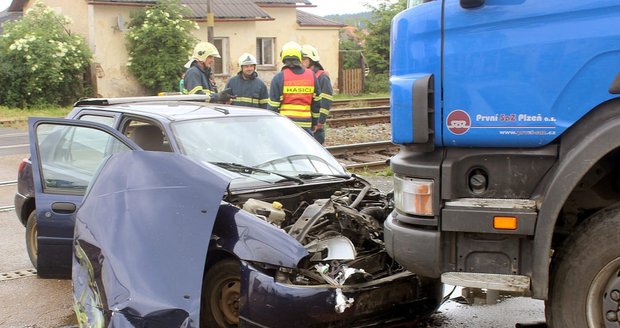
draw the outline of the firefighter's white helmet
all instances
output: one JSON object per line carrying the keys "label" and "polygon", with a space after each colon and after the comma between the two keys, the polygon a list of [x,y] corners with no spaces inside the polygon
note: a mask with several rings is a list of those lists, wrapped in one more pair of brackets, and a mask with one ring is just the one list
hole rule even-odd
{"label": "firefighter's white helmet", "polygon": [[319,62],[320,58],[318,52],[316,48],[308,44],[304,44],[302,47],[301,51],[302,53],[302,57],[306,57],[311,59],[311,60],[315,62]]}
{"label": "firefighter's white helmet", "polygon": [[238,62],[239,67],[241,67],[245,65],[256,65],[257,63],[257,61],[254,55],[248,53],[244,53],[239,57]]}

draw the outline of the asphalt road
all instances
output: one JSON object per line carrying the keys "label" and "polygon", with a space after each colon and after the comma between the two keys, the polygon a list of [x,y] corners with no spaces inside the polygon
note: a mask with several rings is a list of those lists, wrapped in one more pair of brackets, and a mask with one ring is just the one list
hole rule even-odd
{"label": "asphalt road", "polygon": [[[25,243],[25,228],[18,222],[15,211],[0,211],[0,328],[46,328],[75,327],[76,322],[72,309],[71,285],[69,280],[39,279],[31,273],[32,268],[26,252]],[[501,299],[497,305],[465,305],[455,301],[448,301],[430,318],[419,323],[418,327],[468,327],[493,328],[514,327],[518,323],[536,323],[544,321],[544,302],[521,297]],[[22,159],[29,156],[27,132],[12,129],[0,128],[0,182],[16,180],[16,171]],[[12,205],[15,185],[0,186],[0,208],[6,205]],[[383,191],[391,188],[391,178],[369,177],[370,181],[377,184]],[[453,295],[453,297],[459,296],[459,288]]]}

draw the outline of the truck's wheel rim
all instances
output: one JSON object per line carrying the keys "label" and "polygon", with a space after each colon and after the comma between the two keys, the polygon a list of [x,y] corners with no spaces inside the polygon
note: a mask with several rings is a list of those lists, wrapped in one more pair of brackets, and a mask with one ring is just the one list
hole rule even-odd
{"label": "truck's wheel rim", "polygon": [[589,327],[620,327],[620,256],[606,265],[594,278],[589,289],[586,302],[586,314]]}

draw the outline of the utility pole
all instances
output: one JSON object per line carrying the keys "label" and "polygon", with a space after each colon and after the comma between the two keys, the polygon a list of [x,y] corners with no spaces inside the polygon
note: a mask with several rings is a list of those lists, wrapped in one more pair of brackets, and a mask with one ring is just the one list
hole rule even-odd
{"label": "utility pole", "polygon": [[212,10],[212,0],[207,0],[207,41],[211,43],[213,43],[213,38],[214,16]]}

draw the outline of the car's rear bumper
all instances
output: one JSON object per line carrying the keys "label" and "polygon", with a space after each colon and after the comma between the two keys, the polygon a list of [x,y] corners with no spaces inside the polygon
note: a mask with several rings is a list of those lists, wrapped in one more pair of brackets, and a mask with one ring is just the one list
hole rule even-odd
{"label": "car's rear bumper", "polygon": [[17,217],[24,226],[26,225],[28,217],[27,216],[28,214],[23,213],[23,209],[25,204],[27,201],[27,196],[23,195],[18,192],[17,191],[14,197],[14,202],[15,212],[17,216]]}
{"label": "car's rear bumper", "polygon": [[[241,270],[241,300],[240,319],[243,326],[250,327],[313,327],[317,326],[344,327],[388,326],[413,320],[418,317],[432,313],[441,299],[441,288],[433,290],[439,295],[425,295],[430,289],[420,288],[417,276],[409,272],[405,272],[362,284],[339,286],[326,285],[316,286],[295,285],[276,282],[273,277],[259,271],[250,264],[242,261]],[[337,299],[340,292],[347,299],[353,299],[352,305],[341,313],[336,312]]]}

